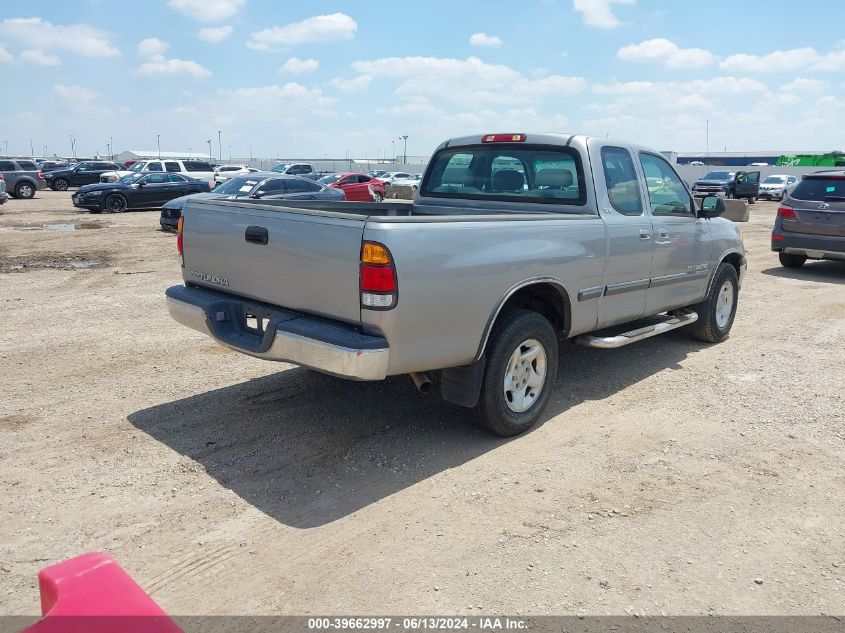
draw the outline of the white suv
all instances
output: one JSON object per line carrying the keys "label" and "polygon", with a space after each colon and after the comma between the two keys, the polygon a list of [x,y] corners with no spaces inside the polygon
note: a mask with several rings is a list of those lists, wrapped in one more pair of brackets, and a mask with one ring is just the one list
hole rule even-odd
{"label": "white suv", "polygon": [[185,176],[207,182],[213,187],[215,186],[214,169],[209,162],[198,160],[175,160],[165,159],[135,162],[129,170],[112,171],[101,174],[99,182],[114,182],[123,176],[139,172],[156,172],[179,173]]}

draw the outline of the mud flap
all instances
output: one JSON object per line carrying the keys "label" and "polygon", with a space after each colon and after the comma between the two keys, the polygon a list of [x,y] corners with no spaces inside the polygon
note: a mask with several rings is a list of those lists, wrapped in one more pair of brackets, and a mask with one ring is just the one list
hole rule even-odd
{"label": "mud flap", "polygon": [[479,360],[469,365],[445,369],[441,371],[441,396],[444,400],[457,405],[473,409],[478,403],[483,378],[486,365],[486,356],[482,355]]}

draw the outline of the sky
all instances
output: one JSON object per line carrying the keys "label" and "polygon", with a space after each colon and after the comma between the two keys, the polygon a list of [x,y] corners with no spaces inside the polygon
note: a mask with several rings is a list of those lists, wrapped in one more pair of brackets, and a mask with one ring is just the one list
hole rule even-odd
{"label": "sky", "polygon": [[0,15],[0,153],[21,154],[70,154],[70,135],[76,138],[77,155],[107,154],[110,138],[115,151],[160,148],[164,151],[208,151],[208,139],[214,156],[299,158],[386,157],[402,153],[406,134],[408,155],[425,156],[449,136],[501,132],[562,132],[614,137],[662,150],[697,151],[709,150],[845,150],[845,2],[784,0],[682,2],[677,0],[432,0],[421,2],[347,2],[271,0],[149,0],[143,3],[106,0],[6,2]]}

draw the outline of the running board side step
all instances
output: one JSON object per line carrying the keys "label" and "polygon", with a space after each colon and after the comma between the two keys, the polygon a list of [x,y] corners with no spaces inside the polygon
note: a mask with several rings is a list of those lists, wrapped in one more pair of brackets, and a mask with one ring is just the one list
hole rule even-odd
{"label": "running board side step", "polygon": [[614,336],[603,337],[587,335],[582,335],[576,338],[576,343],[582,346],[603,349],[612,349],[621,347],[691,324],[698,320],[698,314],[694,311],[681,310],[667,316],[666,320]]}

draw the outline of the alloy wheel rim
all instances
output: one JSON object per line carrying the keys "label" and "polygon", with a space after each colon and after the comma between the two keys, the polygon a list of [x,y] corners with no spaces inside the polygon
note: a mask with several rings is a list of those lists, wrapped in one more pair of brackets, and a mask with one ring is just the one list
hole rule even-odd
{"label": "alloy wheel rim", "polygon": [[28,185],[23,185],[20,189],[20,190],[22,197],[27,198],[31,196],[32,194],[32,188]]}
{"label": "alloy wheel rim", "polygon": [[734,302],[734,298],[733,285],[730,280],[726,280],[720,289],[717,299],[716,306],[716,321],[719,328],[723,328],[727,325],[732,313]]}
{"label": "alloy wheel rim", "polygon": [[518,345],[511,355],[506,368],[503,381],[503,390],[505,402],[510,410],[516,413],[521,413],[526,411],[536,403],[543,389],[547,374],[547,356],[543,345],[535,339],[527,339]]}

